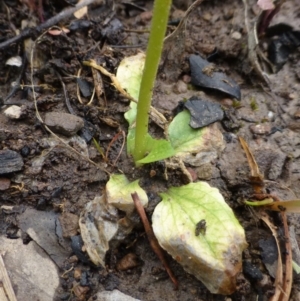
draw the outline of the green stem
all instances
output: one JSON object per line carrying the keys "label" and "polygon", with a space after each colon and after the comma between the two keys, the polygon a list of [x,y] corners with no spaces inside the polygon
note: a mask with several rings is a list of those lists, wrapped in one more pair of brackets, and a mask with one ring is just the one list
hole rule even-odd
{"label": "green stem", "polygon": [[171,0],[155,0],[149,40],[147,48],[145,64],[141,83],[137,108],[137,110],[135,140],[135,148],[133,154],[135,162],[143,158],[147,152],[146,137],[148,131],[149,113],[155,80],[162,51],[164,38],[166,30],[171,3]]}

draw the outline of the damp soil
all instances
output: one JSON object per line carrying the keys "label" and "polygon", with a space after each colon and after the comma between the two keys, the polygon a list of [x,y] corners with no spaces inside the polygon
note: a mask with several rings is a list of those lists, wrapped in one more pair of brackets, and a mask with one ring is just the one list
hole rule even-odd
{"label": "damp soil", "polygon": [[[227,297],[210,293],[201,282],[185,272],[181,266],[166,254],[172,270],[179,281],[179,289],[175,290],[163,267],[151,249],[142,226],[138,227],[115,249],[109,251],[106,258],[106,268],[98,268],[88,263],[71,249],[71,237],[63,238],[68,252],[58,267],[61,277],[55,300],[93,300],[93,296],[100,291],[117,289],[125,294],[144,301],[154,300],[268,300],[274,291],[273,280],[262,260],[261,241],[271,239],[272,235],[264,223],[256,218],[252,211],[240,201],[252,195],[252,187],[249,181],[250,169],[238,139],[241,135],[248,143],[265,178],[267,191],[285,200],[300,198],[300,102],[300,74],[299,51],[292,53],[287,62],[278,73],[270,75],[272,94],[252,70],[247,57],[247,37],[244,21],[244,8],[241,0],[206,1],[193,11],[188,19],[186,27],[186,39],[178,42],[183,44],[182,62],[175,81],[168,81],[163,70],[159,72],[152,104],[171,121],[179,101],[196,95],[221,104],[225,114],[223,121],[216,124],[223,134],[226,147],[217,159],[196,168],[188,166],[196,181],[204,181],[218,188],[244,228],[249,246],[243,254],[244,269],[237,279],[237,291],[232,295]],[[107,159],[106,163],[91,140],[84,146],[74,139],[67,143],[79,152],[87,152],[90,160],[96,162],[97,167],[61,143],[51,144],[55,140],[46,130],[36,115],[31,87],[31,71],[29,59],[22,74],[22,68],[6,65],[7,60],[18,55],[24,60],[26,43],[22,42],[13,44],[8,48],[0,51],[0,95],[2,99],[2,107],[0,115],[0,150],[14,150],[23,157],[24,165],[20,171],[1,175],[1,195],[0,234],[9,238],[23,237],[24,242],[34,238],[19,233],[20,214],[29,209],[54,213],[63,223],[78,218],[84,209],[86,203],[103,194],[110,173],[123,173],[131,180],[140,179],[140,184],[147,192],[150,204],[146,210],[149,219],[155,207],[161,200],[158,193],[171,187],[189,183],[181,168],[169,169],[166,181],[164,163],[160,162],[137,168],[122,145],[127,131],[127,124],[123,115],[128,109],[129,102],[118,93],[107,78],[103,77],[103,95],[89,103],[95,80],[89,68],[82,65],[83,60],[93,59],[114,74],[122,58],[145,51],[151,19],[152,1],[135,1],[136,6],[116,1],[112,19],[112,6],[109,0],[107,6],[95,4],[81,24],[66,19],[58,25],[73,29],[68,33],[44,35],[36,46],[33,73],[37,105],[42,121],[49,112],[62,112],[74,114],[88,121],[90,129],[89,135],[99,141]],[[242,96],[239,102],[220,92],[196,89],[189,84],[188,56],[192,54],[199,54],[206,58],[217,50],[217,56],[214,61],[219,70],[236,81],[240,87]],[[1,2],[0,11],[1,43],[15,35],[14,30],[21,28],[22,20],[30,20],[37,25],[42,21],[38,11],[14,0]],[[273,23],[285,22],[300,30],[300,2],[291,0],[285,3]],[[57,1],[44,1],[44,19],[52,17],[68,4]],[[170,19],[176,21],[182,17],[189,1],[174,1]],[[12,103],[22,108],[21,117],[17,120],[7,117],[3,111]],[[289,223],[295,227],[296,241],[300,242],[299,216],[289,214]],[[295,273],[291,300],[299,300],[300,278]],[[78,91],[76,78],[80,69],[80,76],[88,85],[86,97]],[[21,87],[9,99],[5,100],[21,73]],[[163,131],[152,121],[149,129],[152,135],[162,137]],[[250,1],[250,14],[253,18],[256,12],[255,1]],[[263,278],[251,274],[251,268],[259,270]],[[69,100],[68,104],[60,81],[64,82]],[[280,219],[274,214],[274,222],[280,227]],[[110,25],[104,30],[104,20]],[[78,226],[75,231],[72,235],[79,235]],[[175,26],[169,26],[168,31],[172,31]],[[80,293],[73,287],[81,287]]]}

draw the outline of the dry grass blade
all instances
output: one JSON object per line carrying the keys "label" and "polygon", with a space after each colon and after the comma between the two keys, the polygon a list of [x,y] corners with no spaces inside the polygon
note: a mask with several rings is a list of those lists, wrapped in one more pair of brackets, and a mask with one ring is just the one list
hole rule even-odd
{"label": "dry grass blade", "polygon": [[0,284],[1,282],[0,289],[0,300],[3,301],[17,301],[17,299],[16,297],[12,286],[3,260],[1,254],[0,255]]}
{"label": "dry grass blade", "polygon": [[[121,86],[115,75],[109,72],[104,68],[96,63],[93,59],[89,61],[84,61],[83,64],[90,67],[94,68],[99,71],[106,76],[110,78],[115,88],[126,98],[136,103],[137,103],[137,100],[135,99],[124,90]],[[167,121],[163,114],[162,114],[155,109],[155,108],[151,106],[150,109],[150,116],[153,121],[164,130],[167,123]]]}
{"label": "dry grass blade", "polygon": [[289,200],[285,201],[280,201],[274,202],[270,204],[269,209],[275,211],[280,211],[296,213],[300,213],[300,200]]}
{"label": "dry grass blade", "polygon": [[269,217],[264,210],[259,215],[260,219],[262,219],[269,228],[271,231],[275,239],[278,251],[278,262],[276,275],[275,284],[275,292],[274,294],[269,301],[280,301],[280,297],[282,292],[283,278],[283,270],[282,259],[280,249],[280,243],[278,237],[277,231],[275,226],[269,219]]}
{"label": "dry grass blade", "polygon": [[261,189],[264,185],[263,180],[263,175],[260,173],[259,168],[253,155],[249,148],[249,147],[246,141],[241,137],[239,137],[239,140],[244,151],[246,155],[251,172],[251,176],[250,178],[254,188],[256,194],[257,193],[262,193]]}
{"label": "dry grass blade", "polygon": [[148,239],[150,243],[151,247],[162,263],[166,270],[175,287],[175,290],[177,290],[179,285],[177,280],[173,274],[164,256],[164,253],[157,240],[146,216],[144,208],[141,203],[137,193],[136,192],[132,194],[131,195],[133,200],[137,211],[140,216],[141,219],[145,229]]}

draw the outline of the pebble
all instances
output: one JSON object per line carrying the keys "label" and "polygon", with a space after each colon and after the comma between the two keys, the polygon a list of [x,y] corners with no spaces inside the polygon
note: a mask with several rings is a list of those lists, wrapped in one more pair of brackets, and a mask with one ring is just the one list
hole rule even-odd
{"label": "pebble", "polygon": [[250,127],[250,131],[254,134],[261,135],[265,135],[270,133],[271,129],[271,125],[268,123],[262,123],[264,124],[251,125]]}
{"label": "pebble", "polygon": [[117,269],[121,271],[122,271],[137,267],[139,264],[137,256],[133,253],[129,253],[123,257],[120,261],[118,261],[117,265]]}
{"label": "pebble", "polygon": [[179,94],[186,93],[188,89],[187,90],[187,85],[184,81],[180,80],[173,86],[173,91],[174,93]]}
{"label": "pebble", "polygon": [[205,21],[210,21],[212,17],[210,13],[204,13],[202,17]]}
{"label": "pebble", "polygon": [[184,17],[185,13],[185,11],[177,9],[172,13],[172,19],[176,20],[180,20]]}
{"label": "pebble", "polygon": [[0,151],[0,175],[20,171],[22,168],[24,164],[23,160],[20,154],[14,151],[7,149]]}
{"label": "pebble", "polygon": [[144,12],[143,12],[139,15],[136,17],[136,23],[143,25],[147,25],[148,23],[152,18],[152,12],[150,11],[146,11]]}
{"label": "pebble", "polygon": [[0,177],[0,191],[2,191],[7,190],[10,186],[11,182],[10,179],[6,178]]}
{"label": "pebble", "polygon": [[81,278],[82,272],[79,268],[75,268],[74,271],[74,277],[77,281],[78,280]]}
{"label": "pebble", "polygon": [[3,112],[5,116],[6,116],[11,119],[20,119],[22,112],[22,111],[21,107],[14,105],[13,105],[9,107]]}
{"label": "pebble", "polygon": [[202,43],[198,43],[196,46],[196,50],[200,52],[203,52],[205,54],[209,54],[213,53],[216,47],[215,44],[208,44]]}
{"label": "pebble", "polygon": [[45,118],[45,123],[53,132],[61,134],[70,137],[74,135],[81,129],[84,127],[84,123],[83,119],[77,116],[71,114],[58,112],[49,112],[51,113],[46,113]]}
{"label": "pebble", "polygon": [[182,80],[184,83],[189,84],[191,80],[191,77],[188,75],[183,75]]}
{"label": "pebble", "polygon": [[233,103],[233,100],[229,98],[226,98],[222,99],[220,103],[221,103],[222,106],[228,107],[232,107]]}
{"label": "pebble", "polygon": [[110,301],[114,300],[131,301],[141,301],[138,299],[133,298],[130,296],[126,295],[123,293],[115,289],[111,291],[102,291],[97,293],[97,295],[93,296],[93,300],[96,301]]}
{"label": "pebble", "polygon": [[209,163],[205,164],[204,164],[197,168],[196,170],[198,178],[202,180],[207,180],[207,181],[211,180],[213,171],[212,169],[212,165]]}
{"label": "pebble", "polygon": [[234,31],[231,35],[231,39],[232,38],[235,40],[240,40],[242,36],[240,32],[235,31],[235,33]]}

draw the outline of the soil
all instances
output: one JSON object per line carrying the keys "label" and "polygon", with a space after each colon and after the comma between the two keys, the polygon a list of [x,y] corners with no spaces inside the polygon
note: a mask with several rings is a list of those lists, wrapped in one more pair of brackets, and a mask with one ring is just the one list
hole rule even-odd
{"label": "soil", "polygon": [[[247,142],[265,179],[266,191],[284,200],[300,198],[300,125],[299,116],[300,74],[299,51],[292,53],[287,62],[278,73],[270,75],[271,92],[252,69],[247,57],[247,35],[244,22],[244,9],[242,1],[234,0],[204,2],[190,14],[186,27],[186,39],[179,42],[185,46],[176,81],[168,81],[163,70],[159,73],[152,104],[170,120],[179,101],[196,95],[221,104],[225,111],[226,119],[216,124],[223,134],[226,147],[218,158],[197,168],[188,167],[196,178],[218,188],[244,228],[249,246],[244,253],[244,268],[238,279],[236,292],[229,297],[211,294],[200,281],[185,272],[181,266],[166,254],[172,270],[180,283],[179,289],[175,290],[164,269],[152,250],[141,225],[135,229],[117,248],[109,251],[106,260],[106,268],[97,268],[86,261],[86,255],[71,249],[71,237],[79,234],[77,221],[87,202],[102,194],[110,173],[123,173],[131,180],[140,179],[140,184],[147,192],[150,204],[146,210],[149,217],[160,200],[158,193],[164,191],[169,187],[186,184],[188,179],[179,168],[168,170],[168,181],[164,176],[164,163],[160,162],[137,168],[122,146],[127,127],[123,114],[128,110],[129,102],[117,92],[107,77],[103,77],[105,96],[97,97],[88,105],[90,97],[81,95],[81,104],[78,97],[76,76],[82,67],[80,77],[93,87],[94,81],[90,68],[82,65],[83,60],[93,59],[114,74],[122,58],[145,51],[151,19],[152,1],[134,1],[141,9],[115,1],[115,19],[109,19],[112,12],[111,0],[105,5],[94,5],[83,19],[87,21],[86,25],[71,23],[74,18],[62,21],[57,25],[69,28],[73,24],[72,31],[60,35],[46,34],[42,37],[34,36],[33,40],[40,39],[36,46],[32,69],[38,108],[42,121],[48,112],[62,112],[74,114],[88,121],[92,136],[96,139],[107,154],[107,163],[90,139],[84,147],[76,140],[68,140],[68,144],[80,153],[87,152],[89,157],[96,165],[85,159],[50,135],[37,117],[31,83],[30,52],[25,53],[30,40],[12,44],[9,48],[0,50],[0,95],[3,101],[0,116],[0,150],[14,150],[23,157],[24,166],[18,171],[2,175],[0,179],[1,195],[0,234],[11,239],[22,238],[26,244],[35,239],[20,226],[22,214],[30,209],[52,214],[62,222],[71,224],[70,237],[62,237],[65,253],[59,254],[63,259],[54,261],[59,268],[60,281],[54,300],[92,300],[97,292],[116,289],[130,296],[144,301],[157,300],[268,300],[274,292],[273,278],[262,261],[261,241],[271,239],[272,234],[265,224],[256,218],[252,210],[240,201],[251,196],[252,186],[249,180],[250,172],[246,157],[239,143],[238,136],[242,136]],[[219,69],[238,83],[242,92],[241,104],[220,92],[196,89],[187,84],[190,74],[187,57],[197,52],[205,58],[216,50],[218,55],[214,63]],[[31,5],[12,0],[1,2],[0,13],[1,43],[15,35],[15,29],[20,29],[24,20],[30,21],[37,26],[42,20],[34,1],[28,1]],[[296,0],[290,0],[285,2],[272,24],[283,22],[300,30],[300,3]],[[57,14],[68,4],[64,2],[45,0],[43,6],[45,20]],[[182,17],[189,1],[174,1],[170,19],[175,20]],[[20,119],[13,119],[6,116],[3,111],[12,103],[22,108]],[[294,214],[288,214],[289,225],[294,226],[297,242],[300,242],[300,218]],[[300,277],[294,272],[293,287],[290,300],[300,300]],[[18,55],[28,60],[25,69],[7,65],[7,60]],[[21,74],[21,87],[9,99],[5,99]],[[163,136],[163,131],[151,121],[150,132],[156,136]],[[256,278],[249,271],[248,264],[260,272],[263,278]],[[257,10],[254,1],[250,1],[250,17],[254,17]],[[64,83],[70,101],[67,105],[59,75]],[[280,217],[270,213],[276,225],[281,226]],[[105,32],[103,23],[106,18],[111,25]],[[134,264],[123,263],[129,258]],[[125,269],[120,269],[120,264],[125,264]],[[175,28],[170,26],[169,33]]]}

